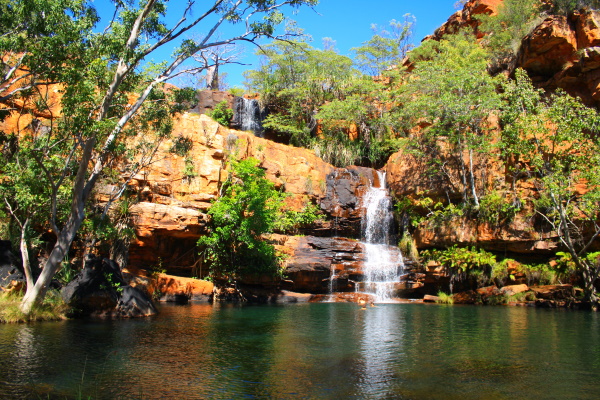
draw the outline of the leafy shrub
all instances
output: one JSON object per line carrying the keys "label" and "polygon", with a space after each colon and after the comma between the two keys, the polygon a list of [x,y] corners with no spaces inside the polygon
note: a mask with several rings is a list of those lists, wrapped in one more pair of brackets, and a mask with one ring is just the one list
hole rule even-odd
{"label": "leafy shrub", "polygon": [[186,137],[182,136],[178,136],[174,141],[169,151],[172,153],[177,155],[181,157],[185,157],[190,152],[193,147],[193,142],[191,138]]}
{"label": "leafy shrub", "polygon": [[484,250],[473,247],[459,247],[455,245],[447,249],[443,250],[434,249],[423,251],[420,255],[426,260],[433,260],[437,262],[445,268],[447,274],[451,279],[451,283],[458,282],[469,282],[478,286],[482,286],[488,283],[490,279],[493,267],[496,263],[496,256]]}
{"label": "leafy shrub", "polygon": [[437,303],[444,304],[453,304],[454,302],[453,296],[451,294],[447,294],[444,292],[441,291],[437,293],[437,297],[438,297]]}
{"label": "leafy shrub", "polygon": [[498,224],[507,223],[513,220],[516,215],[522,208],[522,202],[517,197],[510,201],[498,191],[494,191],[480,198],[480,204],[478,217],[492,224]]}
{"label": "leafy shrub", "polygon": [[221,188],[221,194],[208,211],[210,218],[210,233],[200,238],[198,242],[202,249],[205,259],[209,264],[210,274],[213,278],[224,279],[234,282],[243,275],[256,273],[278,275],[282,273],[280,267],[280,258],[272,244],[265,240],[265,236],[277,230],[284,231],[298,229],[304,225],[312,223],[318,216],[318,207],[309,203],[302,212],[294,212],[285,209],[284,200],[287,195],[275,188],[273,183],[266,179],[264,170],[258,166],[259,161],[252,158],[239,161],[235,160],[230,161],[229,175]]}
{"label": "leafy shrub", "polygon": [[216,105],[209,115],[213,119],[222,125],[228,127],[233,117],[233,110],[228,107],[228,103],[224,100]]}

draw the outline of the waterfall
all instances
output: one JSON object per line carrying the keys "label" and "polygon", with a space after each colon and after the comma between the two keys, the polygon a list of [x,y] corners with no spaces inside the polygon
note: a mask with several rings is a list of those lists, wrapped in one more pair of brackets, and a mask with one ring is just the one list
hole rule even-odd
{"label": "waterfall", "polygon": [[362,221],[362,235],[364,239],[363,245],[365,249],[365,260],[363,270],[364,280],[357,288],[363,292],[374,294],[377,302],[388,301],[393,298],[396,286],[400,281],[404,266],[402,255],[398,248],[391,245],[393,221],[392,202],[385,185],[385,172],[377,171],[378,182],[373,183],[363,198],[362,206],[365,210],[365,215]]}
{"label": "waterfall", "polygon": [[261,137],[263,136],[264,130],[262,126],[262,121],[264,118],[264,113],[261,109],[259,102],[255,99],[247,99],[242,97],[238,97],[235,99],[234,110],[234,116],[230,127],[246,131],[252,131],[256,136]]}

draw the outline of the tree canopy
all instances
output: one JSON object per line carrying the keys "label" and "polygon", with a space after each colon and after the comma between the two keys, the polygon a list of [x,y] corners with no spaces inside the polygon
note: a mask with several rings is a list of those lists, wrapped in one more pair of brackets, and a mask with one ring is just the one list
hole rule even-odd
{"label": "tree canopy", "polygon": [[[29,209],[8,205],[8,213],[25,226],[31,212],[36,212],[36,219],[53,231],[56,241],[34,286],[29,285],[21,308],[26,314],[43,299],[52,279],[66,255],[86,215],[86,208],[96,184],[125,152],[133,136],[139,135],[136,147],[129,152],[151,154],[156,142],[148,143],[147,137],[159,138],[169,136],[172,125],[168,94],[162,90],[162,83],[184,72],[180,67],[191,56],[218,46],[241,41],[252,42],[262,37],[276,38],[275,28],[286,19],[279,9],[286,6],[295,7],[316,5],[316,0],[239,0],[231,2],[220,0],[199,4],[193,1],[177,11],[168,7],[168,2],[160,0],[133,2],[114,1],[112,19],[100,27],[98,16],[92,2],[82,0],[30,1],[5,0],[0,3],[3,21],[0,49],[3,53],[0,99],[4,105],[2,116],[7,119],[9,114],[20,121],[15,131],[2,133],[2,142],[13,144],[2,154],[6,167],[1,167],[2,183],[13,181],[15,187],[28,191],[42,190],[40,197],[28,192],[27,197],[37,202]],[[173,49],[173,59],[155,65],[150,59],[161,48]],[[32,187],[19,171],[35,164],[40,180]],[[224,23],[238,26],[238,32],[226,38],[219,38],[219,29]],[[197,27],[203,27],[207,33],[199,41],[184,38]],[[14,199],[11,191],[1,193],[3,198]],[[165,16],[179,13],[169,25]],[[58,91],[58,96],[53,96],[49,89],[49,84]],[[204,69],[211,67],[210,62],[193,68]],[[50,99],[58,104],[49,104]]]}

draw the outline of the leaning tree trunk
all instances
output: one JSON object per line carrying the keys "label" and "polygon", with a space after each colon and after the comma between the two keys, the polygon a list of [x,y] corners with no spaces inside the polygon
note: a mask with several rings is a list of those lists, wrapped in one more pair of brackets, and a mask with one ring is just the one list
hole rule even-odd
{"label": "leaning tree trunk", "polygon": [[595,265],[589,265],[588,263],[584,263],[585,267],[583,271],[584,291],[584,297],[586,301],[590,302],[591,305],[595,310],[598,306],[598,298],[596,292],[595,283],[598,278],[600,267]]}
{"label": "leaning tree trunk", "polygon": [[39,277],[36,282],[32,287],[28,286],[27,290],[20,307],[21,311],[25,314],[30,314],[35,306],[41,303],[45,296],[49,286],[57,271],[60,265],[68,251],[83,220],[83,215],[77,216],[72,215],[68,223],[62,230]]}
{"label": "leaning tree trunk", "polygon": [[[31,313],[34,307],[42,302],[50,284],[69,249],[85,217],[85,212],[84,207],[90,191],[86,189],[86,175],[88,164],[90,160],[95,143],[95,139],[91,138],[85,143],[83,153],[79,165],[73,189],[73,198],[71,208],[71,212],[67,221],[57,236],[57,240],[41,273],[34,285],[28,287],[20,306],[20,310],[27,315]],[[89,179],[94,183],[96,178],[93,176]]]}

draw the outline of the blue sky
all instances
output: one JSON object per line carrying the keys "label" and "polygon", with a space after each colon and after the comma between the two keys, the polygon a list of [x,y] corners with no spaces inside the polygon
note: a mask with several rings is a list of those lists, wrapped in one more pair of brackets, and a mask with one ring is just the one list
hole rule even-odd
{"label": "blue sky", "polygon": [[[322,39],[328,37],[333,39],[336,43],[336,48],[340,54],[351,56],[350,49],[359,46],[373,35],[371,25],[376,24],[382,27],[387,27],[390,20],[403,20],[406,13],[411,14],[417,19],[413,37],[414,44],[418,45],[422,38],[432,33],[456,11],[454,7],[456,0],[365,0],[320,0],[319,4],[313,9],[306,7],[301,8],[295,15],[286,15],[298,22],[298,26],[304,29],[305,33],[312,36],[313,40],[310,44],[316,48],[322,48]],[[257,49],[253,46],[247,46],[241,61],[249,66],[229,66],[225,68],[228,86],[242,86],[243,78],[242,73],[248,69],[255,69],[258,65],[258,59],[254,54]],[[186,0],[170,0],[168,4],[168,20],[176,20],[187,2]],[[92,0],[103,18],[107,18],[112,9],[108,4],[108,0]],[[160,58],[169,58],[170,50],[155,54],[154,61],[161,61]],[[222,37],[229,37],[235,29],[243,29],[235,26],[227,26]],[[209,26],[199,26],[196,32],[201,35],[208,31]],[[207,0],[197,0],[197,4],[200,8]]]}
{"label": "blue sky", "polygon": [[[340,54],[351,56],[350,49],[359,46],[373,35],[371,24],[386,27],[391,19],[403,20],[404,15],[408,13],[416,17],[416,25],[414,30],[413,39],[414,44],[418,45],[423,37],[433,33],[435,29],[445,22],[456,10],[454,6],[456,0],[366,0],[320,0],[319,4],[313,10],[309,8],[301,8],[297,14],[288,16],[297,21],[299,26],[314,39],[310,44],[316,48],[322,48],[322,38],[329,37],[336,41],[336,48]],[[243,62],[253,64],[252,66],[231,66],[226,70],[228,74],[227,81],[230,86],[240,86],[243,81],[242,72],[257,66],[257,59],[254,55],[255,49],[250,47],[246,49]]]}

